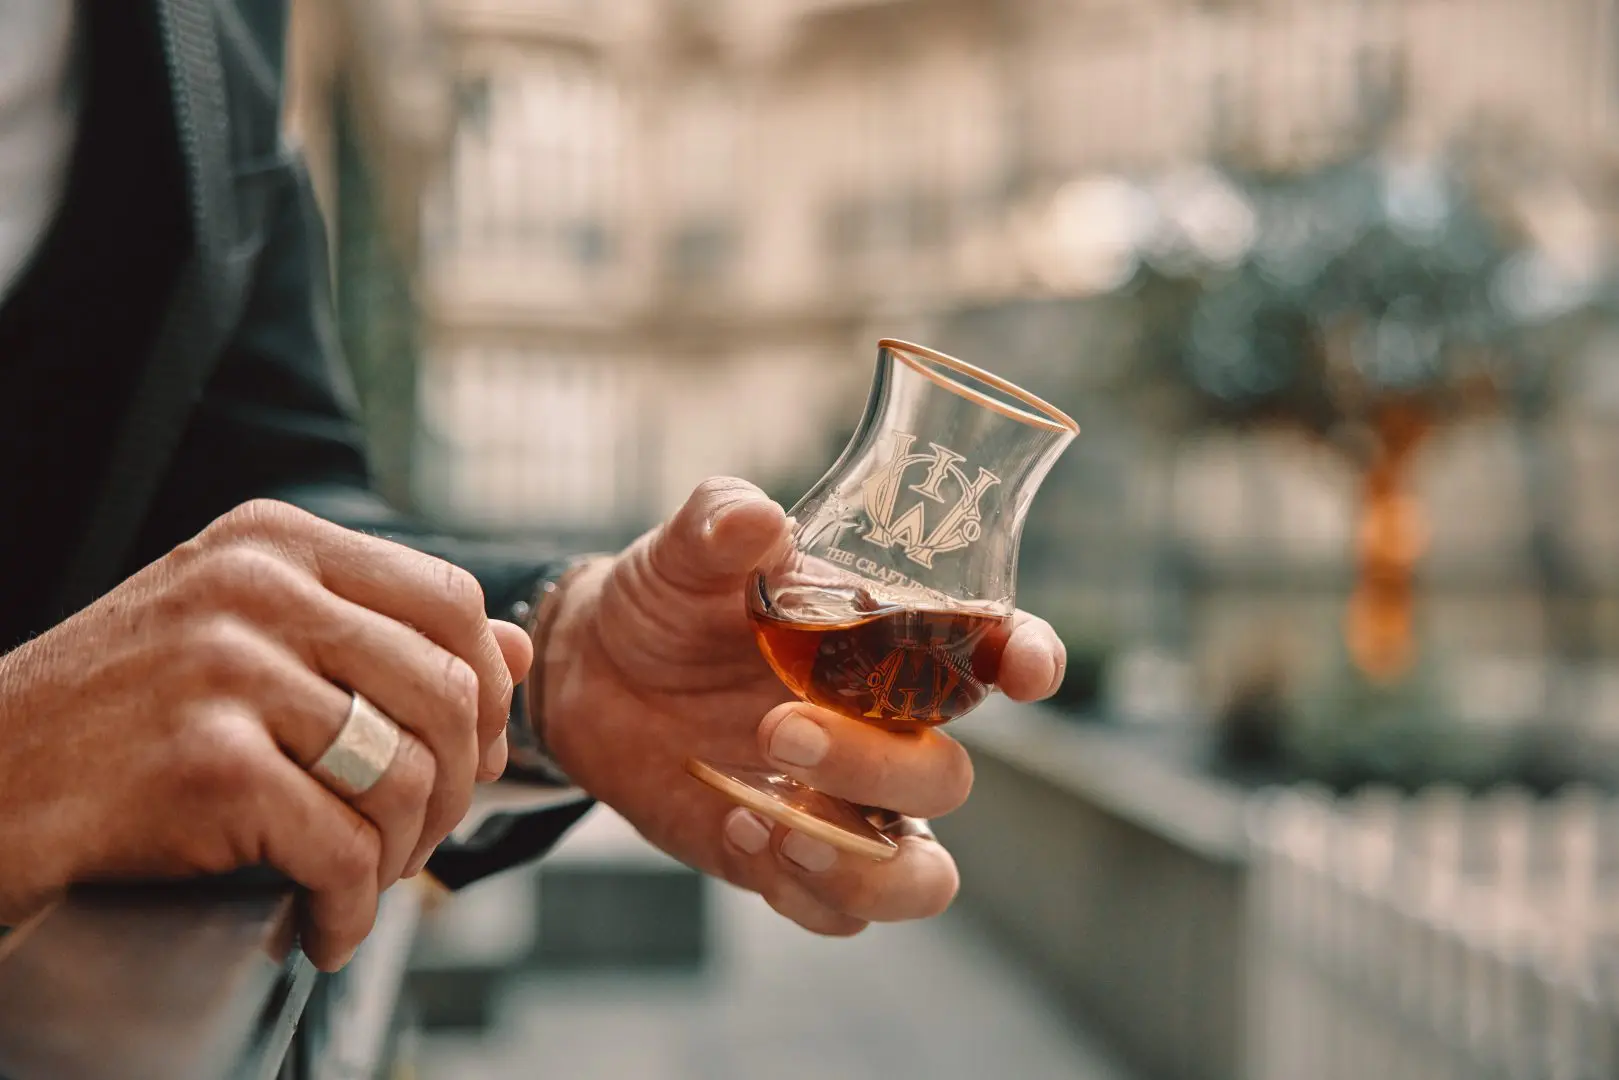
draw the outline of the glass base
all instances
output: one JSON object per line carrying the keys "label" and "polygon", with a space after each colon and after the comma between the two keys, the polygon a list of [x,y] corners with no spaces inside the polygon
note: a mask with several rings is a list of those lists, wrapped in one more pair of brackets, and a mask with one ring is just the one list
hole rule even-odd
{"label": "glass base", "polygon": [[738,766],[719,766],[691,759],[687,763],[688,772],[735,802],[775,822],[825,842],[842,851],[878,861],[885,861],[898,853],[897,845],[871,822],[860,808],[849,802],[826,795],[785,775],[767,770]]}

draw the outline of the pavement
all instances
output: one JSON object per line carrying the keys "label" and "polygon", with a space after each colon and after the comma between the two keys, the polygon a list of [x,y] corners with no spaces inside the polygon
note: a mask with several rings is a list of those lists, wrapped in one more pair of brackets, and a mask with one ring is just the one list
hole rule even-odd
{"label": "pavement", "polygon": [[[964,917],[954,912],[931,922],[873,927],[851,940],[813,937],[777,916],[760,899],[718,884],[712,892],[715,953],[706,971],[695,974],[600,972],[526,975],[502,995],[493,1029],[478,1036],[441,1034],[422,1037],[415,1054],[420,1080],[917,1080],[1131,1080]],[[486,926],[497,895],[473,890],[454,904],[469,904],[463,920]]]}

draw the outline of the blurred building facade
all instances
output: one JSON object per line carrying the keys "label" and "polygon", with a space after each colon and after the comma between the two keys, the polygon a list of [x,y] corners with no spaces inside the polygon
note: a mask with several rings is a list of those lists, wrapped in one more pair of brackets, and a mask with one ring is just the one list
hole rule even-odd
{"label": "blurred building facade", "polygon": [[452,122],[450,82],[435,24],[422,0],[293,0],[287,41],[285,119],[288,140],[300,150],[328,229],[329,258],[338,315],[337,332],[355,378],[370,435],[378,484],[398,505],[411,506],[420,346],[418,317],[421,208],[429,178],[436,172],[447,148]]}
{"label": "blurred building facade", "polygon": [[[915,336],[1021,378],[1078,413],[1087,433],[1030,527],[1030,573],[1067,621],[1108,639],[1195,639],[1197,674],[1231,670],[1235,653],[1299,635],[1332,641],[1355,524],[1353,481],[1330,455],[1281,436],[1171,437],[1117,404],[1140,333],[1099,297],[1135,267],[1123,245],[1132,205],[1111,177],[1189,187],[1188,225],[1217,247],[1232,227],[1217,188],[1195,195],[1209,161],[1285,170],[1332,159],[1380,125],[1385,148],[1416,159],[1460,142],[1495,148],[1492,160],[1547,196],[1530,209],[1528,228],[1606,248],[1619,127],[1614,0],[1244,0],[1212,5],[1152,0],[436,0],[456,85],[456,120],[446,167],[426,202],[422,282],[426,319],[415,493],[429,512],[486,530],[618,538],[658,518],[702,475],[737,471],[791,496],[814,476],[857,411],[876,336]],[[1451,586],[1429,610],[1456,653],[1538,656],[1546,616],[1524,571],[1523,463],[1510,427],[1490,419],[1447,430],[1428,454],[1422,484]],[[1608,591],[1597,615],[1604,642],[1619,639],[1619,606],[1602,554],[1619,542],[1619,514],[1598,491],[1619,466],[1611,349],[1575,360],[1550,424],[1572,472],[1566,502],[1573,545]],[[1164,597],[1164,568],[1193,549],[1209,596]],[[1172,687],[1175,674],[1146,663],[1140,683]],[[1253,569],[1280,565],[1284,585],[1266,590]]]}
{"label": "blurred building facade", "polygon": [[[659,517],[701,476],[731,470],[769,474],[804,458],[823,459],[829,407],[841,401],[844,378],[824,379],[825,312],[807,327],[745,308],[722,286],[737,272],[746,237],[741,191],[744,118],[717,42],[696,37],[680,12],[659,4],[498,3],[459,0],[438,6],[455,55],[460,122],[441,186],[427,207],[426,310],[430,345],[423,389],[419,489],[424,507],[461,523],[497,531],[539,531],[580,541],[623,537]],[[715,76],[696,84],[691,49],[708,50]],[[852,334],[832,332],[840,348]]]}
{"label": "blurred building facade", "polygon": [[[662,516],[704,475],[738,472],[790,501],[818,474],[859,412],[877,336],[920,339],[1016,377],[1076,413],[1086,433],[1046,489],[1025,537],[1025,603],[1054,615],[1075,647],[1115,653],[1111,695],[1132,711],[1170,715],[1230,691],[1224,683],[1254,655],[1279,651],[1313,678],[1332,665],[1357,523],[1353,472],[1325,449],[1284,434],[1175,429],[1134,382],[1143,343],[1142,314],[1112,295],[1136,269],[1141,190],[1178,193],[1179,227],[1216,251],[1250,229],[1209,166],[1307,170],[1375,137],[1385,153],[1415,161],[1461,144],[1475,149],[1520,192],[1519,227],[1577,262],[1608,259],[1619,143],[1619,4],[1612,0],[1231,0],[393,0],[377,5],[300,5],[292,110],[333,223],[341,318],[393,494],[461,527],[583,544],[614,543]],[[1423,612],[1454,667],[1452,703],[1503,723],[1544,701],[1552,616],[1528,562],[1534,457],[1507,418],[1483,417],[1448,426],[1425,451],[1419,485],[1434,536]],[[1602,493],[1619,471],[1619,360],[1610,334],[1561,357],[1556,400],[1536,424],[1562,481],[1557,526],[1590,588],[1582,614],[1595,653],[1619,653],[1619,507]]]}
{"label": "blurred building facade", "polygon": [[[1461,143],[1500,176],[1517,229],[1574,266],[1611,263],[1619,176],[1619,0],[297,0],[289,113],[332,228],[339,317],[390,495],[459,528],[544,537],[579,549],[614,543],[661,517],[704,475],[740,473],[791,501],[831,459],[859,412],[878,336],[911,337],[1010,375],[1074,413],[1085,433],[1043,489],[1025,535],[1021,603],[1057,622],[1074,655],[1068,681],[1079,682],[1087,652],[1107,657],[1099,704],[1113,716],[1163,722],[1216,711],[1256,669],[1282,668],[1300,685],[1331,686],[1359,522],[1357,476],[1339,454],[1287,430],[1188,425],[1143,372],[1149,328],[1124,283],[1139,270],[1142,192],[1176,196],[1179,228],[1216,253],[1247,243],[1254,227],[1220,170],[1304,171],[1368,143],[1415,163]],[[1565,341],[1548,402],[1526,421],[1500,409],[1447,423],[1425,446],[1415,484],[1433,535],[1421,585],[1429,686],[1401,708],[1439,708],[1465,723],[1451,742],[1482,776],[1507,745],[1554,714],[1608,721],[1564,750],[1619,762],[1619,338],[1612,329]],[[1255,912],[1257,968],[1248,992],[1285,1004],[1255,1037],[1278,1076],[1318,1062],[1321,1046],[1373,1074],[1395,1062],[1477,1062],[1481,1031],[1510,1055],[1561,1055],[1583,1018],[1543,1040],[1513,1011],[1476,1011],[1508,976],[1572,1016],[1590,987],[1536,967],[1499,913],[1533,922],[1556,950],[1608,949],[1613,928],[1581,922],[1612,890],[1613,867],[1569,859],[1567,894],[1480,886],[1467,908],[1450,886],[1413,910],[1395,868],[1427,872],[1370,819],[1311,831],[1305,850],[1261,850],[1259,901],[1282,906]],[[976,908],[999,889],[1043,956],[1059,954],[1144,988],[1155,971],[1186,975],[1188,954],[1236,948],[1210,928],[1207,893],[1081,816],[1052,811],[1046,791],[975,743],[980,794],[947,824]],[[1130,1010],[1150,1042],[1178,1024],[1212,1033],[1223,1019],[1206,990]],[[1163,792],[1088,744],[1074,756],[1163,813]],[[1575,588],[1559,599],[1536,572],[1542,505]],[[1037,801],[1042,828],[1008,846],[1018,793]],[[1121,963],[1116,940],[1149,944],[1150,964]],[[993,827],[979,849],[967,841],[975,811]],[[1023,919],[1032,896],[1057,928]],[[1611,995],[1595,1022],[1612,1037]]]}

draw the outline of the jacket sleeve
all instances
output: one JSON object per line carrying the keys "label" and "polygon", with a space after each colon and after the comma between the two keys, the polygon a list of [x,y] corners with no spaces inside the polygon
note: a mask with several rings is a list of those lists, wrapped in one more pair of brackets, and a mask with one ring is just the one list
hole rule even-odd
{"label": "jacket sleeve", "polygon": [[[492,617],[501,617],[517,600],[529,598],[554,561],[556,553],[476,542],[433,531],[395,511],[373,492],[351,381],[343,364],[335,332],[323,228],[302,163],[290,155],[275,179],[266,241],[243,315],[205,390],[135,552],[136,567],[150,561],[231,508],[256,497],[282,498],[343,525],[383,535],[463,566],[480,578]],[[468,842],[444,846],[428,867],[452,888],[545,853],[590,806],[583,802],[527,815],[504,815],[487,821]]]}

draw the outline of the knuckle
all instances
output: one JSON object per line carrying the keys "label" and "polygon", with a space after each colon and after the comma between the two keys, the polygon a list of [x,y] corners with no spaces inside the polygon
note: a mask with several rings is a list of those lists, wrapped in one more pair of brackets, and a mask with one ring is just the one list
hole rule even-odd
{"label": "knuckle", "polygon": [[930,890],[924,893],[918,906],[918,918],[932,918],[943,914],[952,904],[959,890],[960,882],[959,872],[953,861],[947,858],[944,862],[944,868],[938,881]]}
{"label": "knuckle", "polygon": [[945,736],[944,744],[947,748],[944,753],[938,782],[932,790],[937,806],[928,811],[929,816],[943,815],[960,807],[970,795],[974,780],[974,767],[970,756],[961,744]]}
{"label": "knuckle", "polygon": [[446,652],[444,656],[440,692],[444,700],[455,709],[457,719],[463,722],[476,719],[478,711],[478,698],[479,686],[477,674],[467,662],[457,655]]}
{"label": "knuckle", "polygon": [[280,602],[296,592],[298,585],[296,570],[271,552],[251,543],[234,543],[221,548],[207,560],[203,583],[205,588],[239,603],[266,600]]}
{"label": "knuckle", "polygon": [[[511,674],[503,660],[494,664],[490,674],[493,681],[492,686],[498,699],[506,703],[508,708],[513,694],[515,685]],[[503,712],[498,718],[501,723],[506,720],[506,716]]]}
{"label": "knuckle", "polygon": [[232,539],[257,531],[266,517],[276,513],[263,505],[270,500],[255,499],[238,505],[213,520],[200,534],[199,539],[205,542],[211,541],[218,542]]}
{"label": "knuckle", "polygon": [[266,498],[256,498],[243,503],[226,513],[218,522],[230,535],[255,534],[280,534],[289,531],[311,515],[288,503],[278,500]]}
{"label": "knuckle", "polygon": [[711,476],[698,483],[693,492],[692,501],[701,505],[718,508],[749,499],[763,496],[762,491],[753,484],[741,478],[730,476]]}
{"label": "knuckle", "polygon": [[447,837],[464,818],[471,806],[475,781],[470,770],[464,777],[450,772],[440,767],[436,775],[436,783],[423,831],[435,845]]}
{"label": "knuckle", "polygon": [[440,596],[457,611],[470,618],[475,615],[482,619],[485,609],[485,596],[481,585],[473,574],[461,567],[439,559],[435,567],[436,583]]}
{"label": "knuckle", "polygon": [[172,776],[189,798],[215,808],[222,804],[236,805],[254,798],[260,784],[264,766],[259,745],[247,736],[246,728],[225,710],[210,710],[203,722],[192,725],[176,749],[172,762]]}
{"label": "knuckle", "polygon": [[699,482],[694,489],[693,495],[699,500],[706,502],[727,501],[734,498],[743,485],[741,481],[735,478],[723,476],[710,476]]}
{"label": "knuckle", "polygon": [[395,784],[400,801],[413,810],[424,807],[430,799],[434,790],[437,770],[433,757],[421,742],[413,736],[406,736],[393,767]]}
{"label": "knuckle", "polygon": [[443,835],[447,836],[465,817],[470,810],[473,796],[474,777],[469,773],[465,778],[454,783],[444,801],[446,811],[445,820],[441,825]]}
{"label": "knuckle", "polygon": [[331,880],[337,887],[355,887],[374,881],[377,876],[381,853],[380,837],[369,824],[357,818],[349,818],[334,837],[327,854],[327,870]]}
{"label": "knuckle", "polygon": [[176,545],[161,561],[176,569],[189,566],[205,556],[216,534],[217,522],[207,527],[200,532]]}
{"label": "knuckle", "polygon": [[243,620],[229,614],[214,614],[193,621],[185,628],[178,650],[191,671],[206,688],[214,689],[233,684],[253,670],[263,644],[256,630]]}

